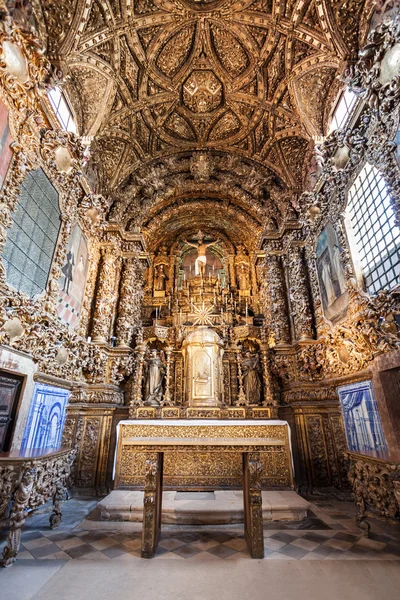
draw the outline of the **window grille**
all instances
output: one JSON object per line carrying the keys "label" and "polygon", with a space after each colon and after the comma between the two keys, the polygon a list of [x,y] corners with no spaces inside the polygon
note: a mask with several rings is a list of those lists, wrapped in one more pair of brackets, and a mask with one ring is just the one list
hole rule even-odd
{"label": "window grille", "polygon": [[368,293],[377,293],[381,288],[391,289],[400,282],[400,229],[395,223],[395,216],[388,189],[381,175],[377,169],[368,163],[365,164],[349,191],[348,211],[351,221],[351,226],[356,244],[359,260],[362,267]]}
{"label": "window grille", "polygon": [[8,233],[3,255],[7,281],[14,287],[32,297],[45,289],[58,236],[60,225],[60,216],[58,194],[41,168],[29,173],[22,184],[19,201],[12,217],[12,225]]}

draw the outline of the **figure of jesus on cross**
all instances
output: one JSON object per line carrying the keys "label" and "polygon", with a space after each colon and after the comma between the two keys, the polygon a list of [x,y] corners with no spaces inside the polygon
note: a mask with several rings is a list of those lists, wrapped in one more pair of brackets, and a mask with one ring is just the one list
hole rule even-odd
{"label": "figure of jesus on cross", "polygon": [[185,240],[187,244],[197,249],[198,254],[197,258],[195,262],[195,275],[199,275],[204,278],[207,260],[206,256],[206,252],[207,248],[218,243],[219,239],[209,243],[204,243],[204,234],[199,230],[197,234],[197,244],[192,243],[187,240]]}

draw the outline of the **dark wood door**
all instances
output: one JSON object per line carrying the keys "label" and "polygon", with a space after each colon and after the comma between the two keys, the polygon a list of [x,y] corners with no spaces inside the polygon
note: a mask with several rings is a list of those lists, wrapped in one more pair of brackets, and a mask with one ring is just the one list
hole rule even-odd
{"label": "dark wood door", "polygon": [[18,403],[22,385],[23,378],[0,371],[0,452],[8,451],[11,444],[11,440],[14,427]]}

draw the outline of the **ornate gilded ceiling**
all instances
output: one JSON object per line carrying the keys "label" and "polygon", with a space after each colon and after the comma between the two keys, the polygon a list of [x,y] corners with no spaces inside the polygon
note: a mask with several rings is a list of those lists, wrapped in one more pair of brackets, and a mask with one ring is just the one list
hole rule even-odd
{"label": "ornate gilded ceiling", "polygon": [[[101,171],[102,188],[121,200],[124,188],[138,191],[137,175],[143,168],[168,170],[178,159],[200,151],[217,163],[230,157],[243,160],[244,168],[263,173],[263,180],[286,189],[302,190],[312,137],[323,134],[332,104],[340,86],[337,77],[356,52],[367,23],[366,0],[148,0],[42,0],[41,4],[48,35],[47,44],[51,59],[59,64],[69,79],[66,89],[77,116],[80,133],[94,137],[94,160]],[[205,195],[192,169],[188,168],[187,194]],[[136,196],[131,195],[113,212],[124,215]],[[221,187],[221,178],[215,165],[208,184]],[[255,212],[271,197],[255,194]],[[181,195],[175,183],[169,186],[167,196]],[[249,190],[241,189],[242,203]],[[236,195],[227,185],[224,193]],[[160,201],[166,198],[154,190]],[[167,175],[173,179],[176,174],[173,170]]]}

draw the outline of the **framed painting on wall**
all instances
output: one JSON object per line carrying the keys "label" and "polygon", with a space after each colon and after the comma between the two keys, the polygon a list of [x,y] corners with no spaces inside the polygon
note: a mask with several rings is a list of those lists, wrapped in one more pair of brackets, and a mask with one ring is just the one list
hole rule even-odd
{"label": "framed painting on wall", "polygon": [[78,224],[74,226],[67,249],[66,260],[62,268],[62,275],[59,281],[60,290],[57,311],[59,319],[72,328],[76,327],[79,321],[80,312],[86,281],[88,266],[88,253],[87,242]]}
{"label": "framed painting on wall", "polygon": [[387,445],[385,439],[381,421],[371,381],[366,381],[345,385],[337,388],[341,404],[348,447],[350,451],[365,453],[375,453],[380,456],[384,456],[387,451]]}
{"label": "framed painting on wall", "polygon": [[344,271],[340,256],[341,254],[341,247],[336,233],[331,223],[328,223],[318,238],[317,251],[317,270],[322,304],[325,317],[333,323],[340,321],[346,315],[348,306],[348,294]]}
{"label": "framed painting on wall", "polygon": [[7,173],[13,154],[11,147],[11,144],[13,141],[10,134],[8,122],[8,112],[5,106],[0,99],[0,191],[3,186],[4,181],[6,177]]}
{"label": "framed painting on wall", "polygon": [[399,128],[394,139],[394,141],[396,145],[396,152],[395,150],[397,161],[400,169],[400,128]]}

